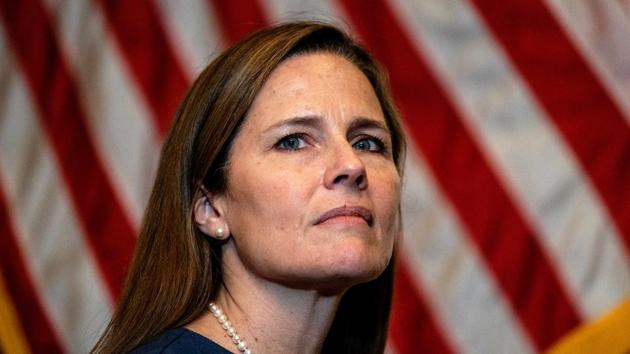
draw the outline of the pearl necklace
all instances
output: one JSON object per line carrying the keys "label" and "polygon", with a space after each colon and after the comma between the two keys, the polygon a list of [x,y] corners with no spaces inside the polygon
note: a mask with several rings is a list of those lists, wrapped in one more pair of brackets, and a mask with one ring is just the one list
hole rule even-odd
{"label": "pearl necklace", "polygon": [[248,350],[247,344],[237,333],[234,327],[232,326],[227,317],[219,307],[218,305],[211,301],[208,306],[212,314],[217,320],[221,326],[226,332],[231,339],[233,343],[237,346],[238,350],[244,354],[251,354],[250,348]]}

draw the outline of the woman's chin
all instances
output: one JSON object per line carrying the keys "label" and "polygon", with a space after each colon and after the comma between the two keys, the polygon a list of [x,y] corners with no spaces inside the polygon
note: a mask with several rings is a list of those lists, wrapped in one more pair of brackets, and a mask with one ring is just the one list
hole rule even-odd
{"label": "woman's chin", "polygon": [[330,262],[330,270],[338,275],[353,279],[358,283],[371,280],[379,276],[385,269],[391,257],[392,248],[379,243],[368,243],[361,240],[354,239],[353,242],[346,242],[335,249],[335,253]]}
{"label": "woman's chin", "polygon": [[286,284],[296,288],[315,289],[323,293],[331,295],[343,293],[352,286],[362,283],[370,281],[378,277],[385,269],[389,261],[389,257],[380,255],[378,256],[362,254],[354,252],[350,252],[338,256],[333,260],[329,262],[318,262],[302,269],[304,270],[296,275]]}
{"label": "woman's chin", "polygon": [[384,265],[375,265],[371,267],[362,266],[341,268],[330,274],[325,278],[321,278],[313,283],[315,288],[321,293],[326,295],[341,294],[353,286],[376,279],[384,271],[386,264]]}

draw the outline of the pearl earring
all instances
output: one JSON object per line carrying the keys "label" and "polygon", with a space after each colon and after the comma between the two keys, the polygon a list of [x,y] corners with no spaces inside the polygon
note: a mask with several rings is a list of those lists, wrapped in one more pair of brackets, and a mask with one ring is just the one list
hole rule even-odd
{"label": "pearl earring", "polygon": [[224,228],[220,227],[219,226],[216,230],[216,234],[217,238],[221,239],[222,238],[224,237],[225,232]]}

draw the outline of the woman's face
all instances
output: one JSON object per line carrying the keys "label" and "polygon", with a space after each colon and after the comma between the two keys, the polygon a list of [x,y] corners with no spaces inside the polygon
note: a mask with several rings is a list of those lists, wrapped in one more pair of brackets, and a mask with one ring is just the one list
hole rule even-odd
{"label": "woman's face", "polygon": [[355,284],[373,279],[383,271],[391,257],[394,241],[399,231],[398,207],[400,198],[400,178],[393,161],[391,137],[378,100],[369,82],[359,69],[342,57],[331,54],[319,53],[298,56],[286,60],[273,72],[255,99],[241,130],[235,139],[230,155],[227,192],[217,198],[233,239],[236,258],[252,274],[265,279],[300,288],[318,288],[343,289]]}

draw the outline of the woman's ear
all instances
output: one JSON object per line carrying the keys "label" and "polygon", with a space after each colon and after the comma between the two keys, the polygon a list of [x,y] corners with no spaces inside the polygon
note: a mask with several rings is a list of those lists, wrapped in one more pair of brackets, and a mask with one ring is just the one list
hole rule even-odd
{"label": "woman's ear", "polygon": [[213,204],[213,198],[205,189],[201,196],[195,201],[194,208],[194,216],[195,222],[199,230],[205,234],[218,240],[224,240],[228,238],[230,234],[222,208],[216,208]]}

